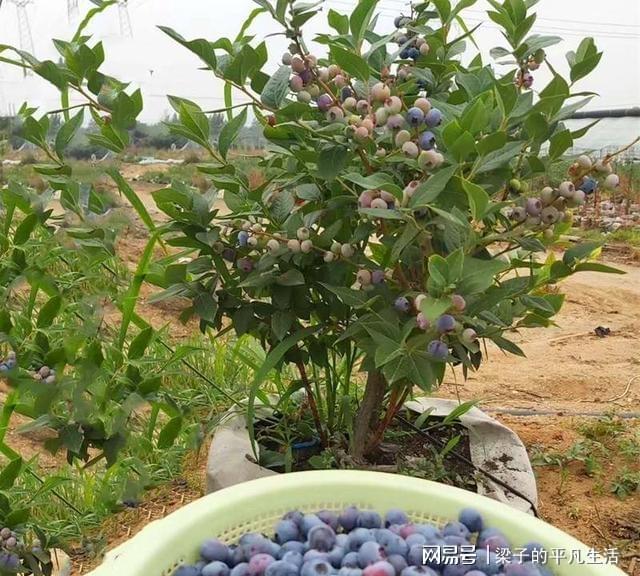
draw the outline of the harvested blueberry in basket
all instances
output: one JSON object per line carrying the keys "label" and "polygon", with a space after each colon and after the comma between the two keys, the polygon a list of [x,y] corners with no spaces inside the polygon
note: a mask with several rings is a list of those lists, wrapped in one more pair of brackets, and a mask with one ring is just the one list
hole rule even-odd
{"label": "harvested blueberry in basket", "polygon": [[247,533],[240,538],[237,544],[227,545],[215,538],[201,544],[200,559],[196,564],[180,566],[172,576],[495,576],[549,576],[553,573],[545,566],[546,552],[540,544],[532,542],[513,550],[507,538],[498,528],[487,527],[481,514],[472,508],[461,510],[457,521],[452,521],[441,527],[425,523],[412,523],[404,510],[390,509],[383,517],[376,512],[349,507],[339,514],[325,510],[310,515],[295,511],[287,513],[275,526],[272,534]]}

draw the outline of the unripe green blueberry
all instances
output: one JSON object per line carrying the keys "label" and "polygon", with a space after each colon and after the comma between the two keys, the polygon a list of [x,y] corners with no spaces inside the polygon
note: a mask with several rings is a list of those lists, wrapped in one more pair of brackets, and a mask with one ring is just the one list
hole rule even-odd
{"label": "unripe green blueberry", "polygon": [[376,110],[375,114],[376,124],[378,126],[383,126],[386,124],[388,117],[388,113],[386,109],[381,107]]}
{"label": "unripe green blueberry", "polygon": [[420,310],[421,308],[421,304],[426,300],[427,296],[426,294],[418,294],[414,299],[414,306],[416,310]]}
{"label": "unripe green blueberry", "polygon": [[362,269],[364,270],[360,270],[357,274],[357,280],[361,286],[367,286],[371,284],[372,280],[371,272],[368,270]]}
{"label": "unripe green blueberry", "polygon": [[279,241],[274,238],[271,238],[267,243],[267,247],[269,251],[273,252],[277,251],[280,247],[280,245]]}
{"label": "unripe green blueberry", "polygon": [[372,87],[371,91],[371,95],[373,99],[379,102],[383,102],[391,96],[390,89],[388,86],[381,82],[379,82]]}
{"label": "unripe green blueberry", "polygon": [[371,204],[371,208],[378,209],[387,209],[388,207],[387,203],[381,198],[376,198],[372,200]]}
{"label": "unripe green blueberry", "polygon": [[405,130],[400,130],[396,135],[394,141],[395,139],[395,145],[399,147],[402,147],[405,143],[410,141],[411,139],[411,134],[409,131]]}
{"label": "unripe green blueberry", "polygon": [[296,239],[291,239],[287,242],[287,246],[290,251],[294,253],[299,253],[301,250],[300,242]]}
{"label": "unripe green blueberry", "polygon": [[306,68],[306,64],[302,58],[298,56],[294,56],[291,62],[291,66],[294,72],[299,73],[303,72]]}
{"label": "unripe green blueberry", "polygon": [[301,241],[307,240],[310,236],[310,230],[306,227],[299,227],[296,233],[297,238]]}
{"label": "unripe green blueberry", "polygon": [[299,51],[298,46],[295,42],[291,42],[289,45],[288,50],[291,54],[297,54]]}
{"label": "unripe green blueberry", "polygon": [[516,192],[520,192],[522,187],[520,180],[516,179],[512,179],[509,183],[509,187],[512,191]]}
{"label": "unripe green blueberry", "polygon": [[555,235],[553,229],[549,228],[548,228],[543,231],[543,236],[547,239],[552,239],[554,236]]}
{"label": "unripe green blueberry", "polygon": [[331,122],[340,122],[344,120],[344,114],[341,108],[336,106],[332,106],[326,114],[327,120]]}
{"label": "unripe green blueberry", "polygon": [[296,92],[298,92],[302,90],[304,86],[303,79],[298,76],[293,76],[290,80],[290,87],[291,91]]}
{"label": "unripe green blueberry", "polygon": [[247,245],[250,247],[255,247],[257,246],[259,242],[258,238],[254,236],[250,236],[247,240]]}
{"label": "unripe green blueberry", "polygon": [[297,97],[298,101],[303,103],[307,103],[311,102],[312,98],[309,92],[304,90],[301,91],[297,93]]}
{"label": "unripe green blueberry", "polygon": [[218,241],[219,242],[214,242],[213,247],[213,249],[216,254],[221,254],[224,249],[224,245],[223,243]]}
{"label": "unripe green blueberry", "polygon": [[341,74],[337,74],[334,79],[334,83],[338,88],[342,88],[346,86],[347,84],[347,80],[345,76]]}
{"label": "unripe green blueberry", "polygon": [[250,231],[251,229],[251,222],[248,221],[244,221],[241,226],[243,231]]}
{"label": "unripe green blueberry", "polygon": [[431,104],[430,102],[427,98],[421,97],[414,102],[414,106],[420,109],[426,116],[431,109]]}
{"label": "unripe green blueberry", "polygon": [[584,204],[586,197],[586,195],[584,191],[577,189],[579,190],[576,190],[573,197],[572,197],[570,201],[572,206],[580,206]]}
{"label": "unripe green blueberry", "polygon": [[339,243],[335,241],[333,241],[331,247],[331,252],[335,254],[340,254],[341,252],[342,245]]}
{"label": "unripe green blueberry", "polygon": [[320,87],[316,84],[312,84],[308,86],[307,86],[306,90],[308,91],[312,98],[312,99],[316,99],[319,97],[320,93]]}
{"label": "unripe green blueberry", "polygon": [[328,263],[333,262],[335,258],[335,254],[332,252],[326,252],[323,257],[324,261]]}
{"label": "unripe green blueberry", "polygon": [[573,196],[575,192],[575,188],[574,184],[570,181],[566,181],[561,183],[558,189],[560,196],[567,199]]}
{"label": "unripe green blueberry", "polygon": [[586,155],[580,155],[577,159],[577,163],[581,168],[586,169],[591,169],[592,167],[592,162],[590,157]]}
{"label": "unripe green blueberry", "polygon": [[553,203],[556,198],[556,194],[553,188],[547,186],[542,189],[540,194],[540,198],[543,203],[548,206]]}
{"label": "unripe green blueberry", "polygon": [[383,191],[380,192],[380,198],[386,202],[388,204],[393,203],[397,200],[393,194],[383,190]]}
{"label": "unripe green blueberry", "polygon": [[354,134],[354,138],[358,141],[362,142],[367,140],[369,137],[369,132],[366,127],[362,126],[360,126],[355,129]]}
{"label": "unripe green blueberry", "polygon": [[384,148],[380,147],[378,148],[377,149],[375,154],[377,158],[382,158],[386,156],[386,151]]}
{"label": "unripe green blueberry", "polygon": [[532,59],[527,62],[527,66],[530,71],[534,71],[539,69],[540,65],[541,64],[537,62],[533,59]]}
{"label": "unripe green blueberry", "polygon": [[401,112],[402,108],[402,100],[397,96],[391,96],[385,100],[384,105],[384,109],[390,114],[397,114]]}
{"label": "unripe green blueberry", "polygon": [[544,224],[549,225],[553,224],[557,222],[559,213],[557,209],[553,206],[547,206],[541,211],[540,216],[541,220]]}
{"label": "unripe green blueberry", "polygon": [[326,83],[330,80],[330,74],[327,68],[323,68],[317,71],[318,78],[321,82]]}
{"label": "unripe green blueberry", "polygon": [[416,158],[420,151],[417,145],[413,142],[405,142],[402,147],[404,154],[411,158]]}
{"label": "unripe green blueberry", "polygon": [[344,100],[343,104],[343,108],[347,110],[352,111],[356,109],[357,104],[357,100],[353,97],[349,97]]}
{"label": "unripe green blueberry", "polygon": [[282,64],[288,66],[290,66],[292,62],[292,56],[289,52],[285,52],[282,57]]}
{"label": "unripe green blueberry", "polygon": [[348,258],[352,257],[354,255],[355,251],[353,247],[351,245],[347,244],[342,244],[340,248],[340,252],[343,257]]}
{"label": "unripe green blueberry", "polygon": [[312,240],[308,239],[303,241],[302,241],[300,245],[301,251],[304,253],[309,253],[311,252],[313,248],[313,244]]}
{"label": "unripe green blueberry", "polygon": [[421,55],[425,56],[430,52],[430,48],[428,44],[426,43],[425,43],[421,45],[419,49]]}
{"label": "unripe green blueberry", "polygon": [[463,343],[469,344],[477,341],[478,338],[475,330],[471,328],[468,328],[464,329],[461,335],[461,339]]}
{"label": "unripe green blueberry", "polygon": [[328,70],[329,78],[333,79],[334,78],[341,72],[341,70],[339,66],[335,64],[331,64],[328,68]]}
{"label": "unripe green blueberry", "polygon": [[618,187],[620,182],[619,176],[613,173],[608,175],[605,179],[604,183],[604,187],[607,189],[612,190]]}

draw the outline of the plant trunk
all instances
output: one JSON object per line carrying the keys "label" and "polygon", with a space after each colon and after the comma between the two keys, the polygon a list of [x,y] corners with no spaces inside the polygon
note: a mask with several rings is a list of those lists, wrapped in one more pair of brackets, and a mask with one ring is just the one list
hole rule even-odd
{"label": "plant trunk", "polygon": [[362,458],[366,453],[368,442],[373,430],[377,427],[386,390],[386,380],[380,371],[369,371],[363,399],[356,414],[354,425],[353,436],[351,444],[351,450],[353,458]]}

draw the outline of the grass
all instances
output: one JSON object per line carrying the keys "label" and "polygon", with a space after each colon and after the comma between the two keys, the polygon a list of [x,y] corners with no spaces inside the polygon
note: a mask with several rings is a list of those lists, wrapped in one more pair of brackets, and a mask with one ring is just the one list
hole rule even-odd
{"label": "grass", "polygon": [[632,228],[621,229],[611,232],[604,232],[594,229],[573,228],[571,233],[586,240],[607,243],[621,243],[636,248],[640,248],[640,228]]}

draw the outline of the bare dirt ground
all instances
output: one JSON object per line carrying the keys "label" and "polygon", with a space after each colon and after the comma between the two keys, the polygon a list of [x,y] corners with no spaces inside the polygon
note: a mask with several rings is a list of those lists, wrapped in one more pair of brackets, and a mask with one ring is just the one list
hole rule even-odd
{"label": "bare dirt ground", "polygon": [[[583,413],[640,413],[640,267],[612,262],[627,273],[623,276],[588,273],[578,274],[561,284],[567,299],[553,329],[528,329],[511,338],[525,350],[527,358],[503,355],[498,349],[489,349],[489,360],[465,382],[461,375],[449,376],[438,393],[442,396],[478,400],[482,408],[492,412],[520,435],[531,454],[566,451],[583,438],[579,432],[581,423],[594,420]],[[640,490],[622,499],[610,493],[607,482],[626,468],[640,472],[640,462],[628,463],[613,452],[602,459],[602,469],[596,476],[588,476],[580,464],[571,463],[563,473],[557,466],[536,467],[541,513],[544,519],[588,544],[600,548],[620,546],[625,570],[632,576],[640,576]],[[148,493],[140,506],[117,515],[106,523],[104,530],[111,548],[127,539],[153,520],[160,518],[203,494],[204,456],[187,461],[183,479]],[[145,168],[134,166],[124,170],[154,218],[161,218],[149,193],[163,186],[137,181]],[[146,237],[134,228],[120,240],[119,250],[133,269],[146,241]],[[143,302],[138,311],[158,328],[180,310]],[[39,451],[39,438],[21,436],[13,430],[9,432],[12,444],[31,455]],[[198,329],[195,324],[184,326],[172,321],[171,334],[181,338]],[[75,575],[85,573],[92,562],[78,555],[74,560]],[[640,418],[624,420],[626,432],[635,431],[640,439]],[[593,331],[597,326],[610,327],[610,335],[600,339]],[[505,411],[543,412],[539,415],[513,415]],[[145,286],[143,296],[148,296],[153,291]],[[47,456],[45,466],[56,466]]]}

